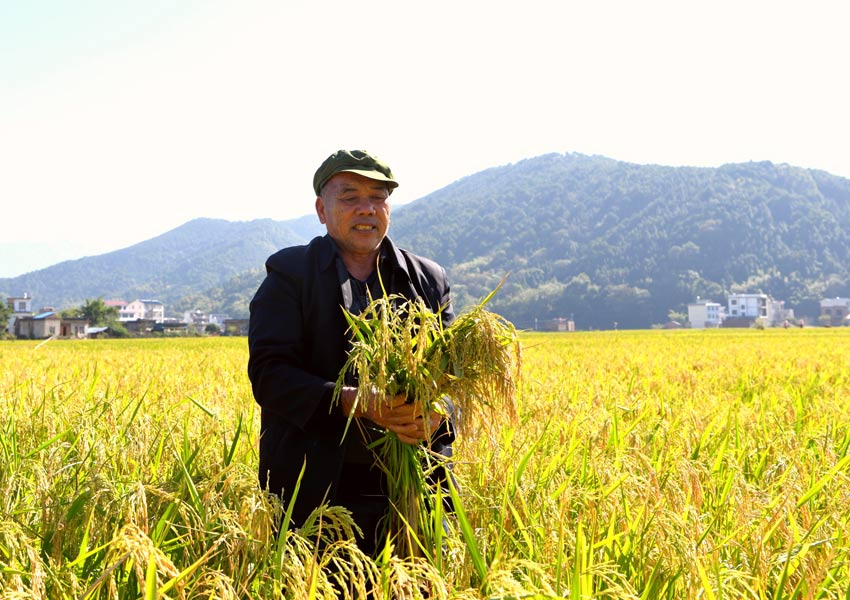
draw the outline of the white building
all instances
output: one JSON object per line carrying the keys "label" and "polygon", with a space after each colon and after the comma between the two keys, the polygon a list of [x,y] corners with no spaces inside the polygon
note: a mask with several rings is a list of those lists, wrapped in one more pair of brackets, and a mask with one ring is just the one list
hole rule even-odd
{"label": "white building", "polygon": [[728,317],[737,318],[761,319],[767,323],[773,323],[773,317],[772,311],[773,303],[766,294],[756,293],[751,294],[731,294],[728,298]]}
{"label": "white building", "polygon": [[209,325],[216,325],[220,330],[224,330],[225,326],[225,322],[230,316],[220,313],[207,313],[199,309],[192,311],[183,312],[183,322],[187,323],[192,328],[198,331],[205,329]]}
{"label": "white building", "polygon": [[104,305],[110,308],[114,308],[118,312],[119,316],[120,321],[120,313],[126,308],[127,302],[123,300],[105,300]]}
{"label": "white building", "polygon": [[692,328],[696,329],[720,327],[726,314],[723,306],[718,303],[698,298],[696,302],[688,304],[688,319]]}
{"label": "white building", "polygon": [[216,325],[223,330],[224,328],[225,321],[229,319],[229,315],[222,313],[211,313],[209,316],[209,322]]}
{"label": "white building", "polygon": [[203,327],[207,325],[211,322],[210,317],[206,312],[197,309],[194,311],[188,311],[183,313],[183,322],[198,327]]}
{"label": "white building", "polygon": [[21,297],[7,297],[7,304],[12,309],[12,313],[9,318],[7,325],[9,332],[13,332],[15,322],[18,318],[25,317],[31,317],[33,314],[32,302],[33,300],[27,292]]}
{"label": "white building", "polygon": [[165,319],[163,303],[155,300],[134,300],[122,308],[119,313],[119,321],[134,321],[142,319],[151,320],[161,324]]}
{"label": "white building", "polygon": [[782,326],[785,322],[794,320],[795,317],[794,310],[790,308],[785,308],[784,301],[773,300],[771,299],[768,303],[769,307],[768,311],[772,316],[770,324],[774,326]]}

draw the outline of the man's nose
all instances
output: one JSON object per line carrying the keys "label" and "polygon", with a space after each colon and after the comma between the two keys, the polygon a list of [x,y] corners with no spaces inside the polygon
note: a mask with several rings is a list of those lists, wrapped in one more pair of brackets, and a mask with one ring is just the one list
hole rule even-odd
{"label": "man's nose", "polygon": [[358,201],[357,205],[357,209],[358,213],[365,214],[370,214],[374,212],[375,208],[373,204],[369,198],[363,198]]}

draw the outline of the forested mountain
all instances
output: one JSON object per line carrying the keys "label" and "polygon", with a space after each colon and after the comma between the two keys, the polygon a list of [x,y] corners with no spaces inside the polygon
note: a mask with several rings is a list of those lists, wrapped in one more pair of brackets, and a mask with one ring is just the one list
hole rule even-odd
{"label": "forested mountain", "polygon": [[817,315],[820,297],[850,294],[850,181],[824,172],[768,163],[729,164],[718,168],[687,168],[629,164],[601,157],[553,154],[491,169],[459,181],[412,204],[393,223],[393,236],[401,243],[450,266],[456,296],[462,303],[482,296],[510,271],[508,281],[493,305],[516,322],[529,327],[536,319],[573,315],[579,327],[644,327],[665,321],[670,309],[681,311],[698,296],[724,302],[728,292],[765,292],[803,314]]}
{"label": "forested mountain", "polygon": [[[763,162],[726,165],[715,169],[631,164],[596,156],[550,154],[479,172],[394,211],[389,235],[402,246],[437,260],[449,271],[458,308],[485,295],[509,272],[507,281],[492,306],[524,329],[554,317],[573,317],[580,328],[645,327],[666,321],[669,310],[683,311],[698,296],[723,302],[729,292],[766,292],[801,314],[816,315],[820,297],[850,294],[850,180],[819,171]],[[275,248],[304,242],[321,229],[313,216],[296,221],[235,223],[195,220],[165,235],[121,251],[68,263],[9,280],[0,280],[0,294],[28,292],[64,304],[90,297],[155,297],[180,308],[206,308],[244,316],[248,301],[262,277],[262,262]]]}

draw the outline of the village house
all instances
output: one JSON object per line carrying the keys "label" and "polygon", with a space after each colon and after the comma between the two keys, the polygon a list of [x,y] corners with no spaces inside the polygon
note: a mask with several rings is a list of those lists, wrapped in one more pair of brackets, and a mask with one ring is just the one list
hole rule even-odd
{"label": "village house", "polygon": [[17,338],[34,339],[44,339],[52,337],[80,338],[85,337],[88,323],[87,319],[63,318],[51,308],[42,308],[38,314],[34,314],[33,307],[33,299],[28,293],[24,293],[21,297],[7,297],[7,303],[13,311],[8,323],[8,331],[14,334]]}
{"label": "village house", "polygon": [[76,338],[81,339],[87,337],[89,321],[85,318],[79,317],[81,318],[61,318],[60,325],[59,336],[63,338]]}
{"label": "village house", "polygon": [[83,318],[62,318],[56,311],[48,310],[35,315],[19,317],[15,320],[14,333],[16,337],[24,339],[45,339],[53,337],[74,338],[84,338],[87,334],[88,320]]}
{"label": "village house", "polygon": [[728,298],[728,315],[733,318],[758,319],[769,321],[771,316],[769,298],[766,294],[758,293],[752,293],[750,294],[730,294]]}
{"label": "village house", "polygon": [[127,303],[119,312],[119,321],[124,322],[143,320],[151,320],[157,323],[163,323],[165,320],[165,312],[163,303],[156,300],[144,300],[140,299]]}
{"label": "village house", "polygon": [[118,300],[112,299],[114,300],[105,300],[104,303],[105,306],[111,308],[115,308],[119,315],[119,317],[122,310],[124,310],[127,305],[127,302],[123,300]]}
{"label": "village house", "polygon": [[27,292],[21,297],[7,297],[7,305],[12,309],[14,313],[24,316],[31,315],[32,313],[32,296],[31,298]]}
{"label": "village house", "polygon": [[28,339],[44,339],[58,335],[61,319],[58,314],[52,311],[47,311],[36,315],[19,317],[15,320],[14,327],[14,333],[16,337]]}
{"label": "village house", "polygon": [[167,320],[163,322],[155,324],[152,331],[155,333],[172,334],[186,334],[189,330],[189,323],[173,320]]}
{"label": "village house", "polygon": [[215,325],[220,330],[225,330],[225,321],[229,318],[228,315],[219,313],[207,313],[197,308],[195,311],[188,311],[183,313],[183,322],[187,323],[191,331],[203,332],[208,325]]}
{"label": "village house", "polygon": [[540,323],[540,329],[543,331],[570,332],[575,332],[575,324],[573,320],[562,317],[558,317]]}
{"label": "village house", "polygon": [[793,309],[785,308],[784,301],[775,300],[763,293],[737,293],[728,295],[727,307],[707,300],[702,300],[698,298],[696,302],[688,305],[689,320],[692,328],[725,327],[749,327],[755,324],[763,326],[782,326],[795,318]]}
{"label": "village house", "polygon": [[12,313],[9,318],[7,325],[7,330],[10,332],[14,332],[14,325],[17,319],[23,317],[29,317],[33,315],[32,298],[28,293],[24,293],[24,295],[20,297],[7,297],[7,305],[12,309]]}
{"label": "village house", "polygon": [[201,329],[210,323],[210,316],[205,312],[197,309],[194,311],[186,311],[183,315],[183,321],[195,329]]}
{"label": "village house", "polygon": [[122,321],[122,325],[126,328],[129,333],[137,335],[143,335],[151,333],[154,329],[156,322],[152,319],[137,319],[130,321]]}
{"label": "village house", "polygon": [[688,318],[691,328],[697,329],[710,328],[716,328],[721,326],[726,315],[725,308],[720,304],[710,300],[702,299],[698,297],[696,302],[688,304]]}
{"label": "village house", "polygon": [[831,326],[841,326],[850,324],[850,298],[835,297],[820,300],[820,320],[823,324]]}
{"label": "village house", "polygon": [[247,336],[249,327],[249,319],[226,319],[224,322],[224,327],[223,331],[225,335],[234,336]]}
{"label": "village house", "polygon": [[225,321],[230,318],[228,314],[222,313],[210,313],[209,318],[209,323],[218,326],[220,330],[223,330],[224,328]]}
{"label": "village house", "polygon": [[781,301],[770,299],[771,307],[770,312],[772,316],[770,323],[771,326],[780,326],[789,322],[795,319],[795,314],[793,309],[785,307],[784,301]]}
{"label": "village house", "polygon": [[784,308],[784,301],[778,301],[774,300],[764,293],[740,293],[729,295],[728,300],[727,315],[723,323],[722,327],[748,327],[758,322],[764,326],[780,326],[785,321],[794,318],[793,310]]}

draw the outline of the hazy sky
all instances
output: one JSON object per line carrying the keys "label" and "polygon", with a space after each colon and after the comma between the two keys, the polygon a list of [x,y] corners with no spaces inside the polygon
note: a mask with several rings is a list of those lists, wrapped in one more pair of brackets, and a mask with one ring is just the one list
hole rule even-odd
{"label": "hazy sky", "polygon": [[[850,178],[849,10],[845,1],[642,1],[435,0],[430,2],[254,0],[239,1],[0,0],[0,195],[3,217],[0,238],[0,278],[73,257],[104,252],[137,243],[198,217],[285,219],[313,212],[312,173],[326,156],[340,147],[363,147],[385,158],[402,184],[392,197],[396,204],[414,200],[476,171],[551,152],[598,154],[629,162],[709,166],[760,159],[817,168]],[[36,266],[20,254],[25,241],[31,258],[44,255]]]}

